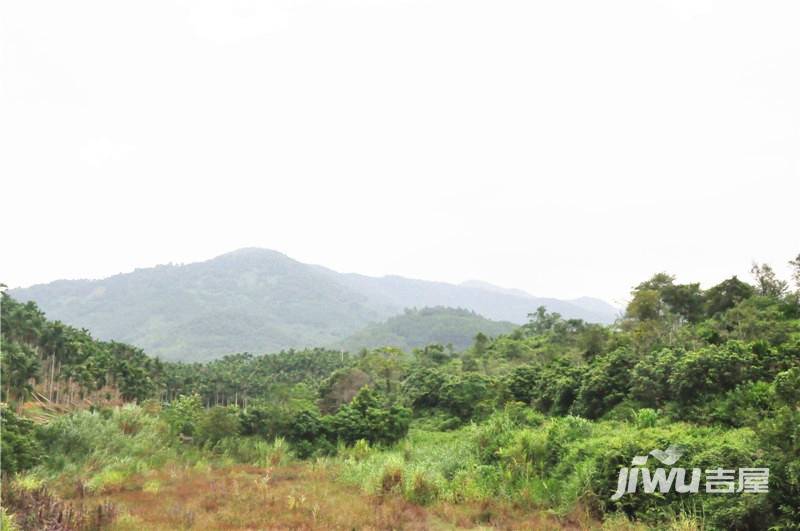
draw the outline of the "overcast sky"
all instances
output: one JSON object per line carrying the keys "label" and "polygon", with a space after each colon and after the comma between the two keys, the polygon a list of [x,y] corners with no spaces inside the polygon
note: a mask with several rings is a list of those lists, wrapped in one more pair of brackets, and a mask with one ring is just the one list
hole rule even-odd
{"label": "overcast sky", "polygon": [[553,297],[598,296],[619,304],[633,285],[660,270],[709,285],[735,273],[746,277],[752,260],[771,262],[785,275],[785,262],[800,252],[800,1],[616,1],[391,0],[383,1],[28,1],[5,1],[0,8],[0,162],[2,225],[0,280],[13,288],[63,278],[95,278],[161,263],[199,261],[244,246],[266,247],[341,271],[458,282],[473,278]]}

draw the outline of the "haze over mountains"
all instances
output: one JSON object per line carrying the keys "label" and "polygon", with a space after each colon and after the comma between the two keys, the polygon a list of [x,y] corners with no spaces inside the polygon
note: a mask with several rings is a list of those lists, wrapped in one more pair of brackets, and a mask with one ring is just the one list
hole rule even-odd
{"label": "haze over mountains", "polygon": [[383,322],[370,324],[366,327],[333,346],[352,352],[365,348],[372,349],[386,346],[397,347],[407,352],[434,343],[452,346],[454,350],[461,351],[473,344],[474,339],[478,332],[491,337],[510,333],[518,325],[505,321],[496,321],[488,319],[468,310],[437,306],[418,309],[406,309],[402,314],[391,317]]}
{"label": "haze over mountains", "polygon": [[[171,360],[204,360],[235,352],[266,353],[294,347],[344,345],[356,349],[359,339],[385,337],[387,332],[407,329],[401,318],[382,326],[375,324],[397,315],[412,320],[416,336],[428,320],[447,337],[456,339],[453,346],[480,331],[490,333],[508,329],[510,323],[522,324],[539,305],[570,318],[606,323],[616,318],[616,308],[598,299],[584,298],[569,301],[535,297],[519,290],[510,290],[477,281],[455,284],[410,279],[397,276],[373,277],[356,274],[342,274],[317,265],[304,264],[275,251],[248,247],[202,262],[180,265],[161,265],[97,280],[63,280],[8,291],[19,301],[33,300],[53,319],[87,329],[101,339],[124,341],[142,347],[147,353]],[[439,308],[410,314],[403,309],[428,307],[462,308],[481,315],[472,316]],[[461,336],[453,336],[454,321],[463,324]],[[509,323],[489,323],[480,317]],[[436,333],[423,336],[437,340]],[[399,347],[404,339],[396,334]]]}

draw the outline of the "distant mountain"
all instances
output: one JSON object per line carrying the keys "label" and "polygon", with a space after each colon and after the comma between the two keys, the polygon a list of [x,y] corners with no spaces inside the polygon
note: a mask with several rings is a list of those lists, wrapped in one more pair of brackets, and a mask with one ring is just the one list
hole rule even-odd
{"label": "distant mountain", "polygon": [[509,322],[493,321],[485,318],[469,310],[440,307],[417,309],[407,309],[401,314],[390,318],[384,322],[371,324],[334,346],[349,351],[357,351],[363,348],[375,348],[383,346],[393,346],[407,351],[435,343],[453,346],[457,352],[463,350],[472,345],[474,337],[480,332],[488,336],[496,336],[511,332],[517,325]]}
{"label": "distant mountain", "polygon": [[[582,297],[575,299],[570,299],[563,301],[559,300],[538,298],[520,289],[506,288],[499,287],[483,281],[475,280],[470,280],[460,284],[461,286],[478,288],[497,293],[507,294],[540,301],[546,301],[545,305],[551,311],[557,311],[561,304],[565,302],[572,307],[577,307],[582,309],[588,314],[582,319],[589,321],[603,323],[611,323],[616,319],[620,311],[619,309],[600,299],[589,297]],[[565,312],[571,312],[574,308],[567,308]],[[568,313],[564,313],[565,316],[572,317]]]}
{"label": "distant mountain", "polygon": [[460,286],[472,288],[477,288],[492,292],[523,297],[531,297],[533,296],[522,290],[513,288],[504,288],[479,280],[468,280],[460,284]]}
{"label": "distant mountain", "polygon": [[9,294],[21,301],[34,300],[50,317],[88,330],[101,339],[115,339],[142,347],[149,353],[173,360],[205,360],[233,352],[269,352],[292,347],[331,345],[342,341],[371,324],[402,313],[404,308],[444,306],[471,310],[489,319],[521,323],[540,305],[569,317],[581,318],[593,322],[612,322],[617,310],[601,301],[596,307],[553,299],[536,298],[523,292],[505,293],[487,285],[458,285],[388,276],[379,278],[353,274],[342,274],[320,266],[303,264],[275,251],[247,247],[203,262],[181,265],[161,265],[97,280],[61,280],[28,288],[10,290]]}
{"label": "distant mountain", "polygon": [[[342,274],[319,268],[330,275],[335,275],[342,283],[367,296],[370,302],[380,307],[387,305],[396,308],[444,306],[454,308],[466,308],[492,320],[508,321],[519,324],[527,322],[527,315],[534,312],[538,306],[544,306],[550,311],[559,313],[568,318],[580,318],[590,322],[609,323],[614,322],[618,309],[598,299],[584,298],[580,304],[558,299],[535,297],[523,291],[501,288],[484,282],[472,281],[460,285],[438,282],[410,279],[397,276],[372,277],[355,274]],[[596,306],[590,308],[588,301],[595,301]]]}

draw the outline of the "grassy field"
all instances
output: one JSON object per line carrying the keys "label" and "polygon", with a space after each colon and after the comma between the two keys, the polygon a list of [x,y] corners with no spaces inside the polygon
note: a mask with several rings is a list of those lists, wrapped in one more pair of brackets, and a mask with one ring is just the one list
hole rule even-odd
{"label": "grassy field", "polygon": [[[565,490],[563,486],[510,472],[511,468],[481,465],[480,442],[492,441],[504,430],[516,430],[505,415],[485,425],[441,433],[415,427],[404,441],[390,447],[372,447],[363,440],[350,447],[340,446],[335,456],[298,460],[287,445],[281,438],[270,443],[258,438],[227,438],[210,449],[177,442],[161,419],[137,406],[126,406],[100,414],[82,411],[53,418],[43,427],[51,444],[44,461],[28,472],[18,475],[4,485],[4,502],[15,508],[16,529],[46,529],[45,522],[68,518],[73,522],[68,529],[166,530],[185,529],[553,529],[647,529],[644,525],[633,526],[625,517],[607,517],[602,523],[578,495],[561,500],[547,498],[547,488]],[[675,520],[669,529],[696,529],[694,522]],[[568,486],[575,478],[565,477]],[[32,516],[45,514],[37,521]]]}
{"label": "grassy field", "polygon": [[111,503],[120,514],[109,527],[116,530],[235,529],[403,529],[414,530],[468,528],[473,529],[588,529],[600,527],[583,514],[560,519],[541,511],[533,511],[495,503],[439,503],[423,506],[408,501],[394,493],[372,495],[337,481],[337,466],[295,463],[266,468],[242,465],[209,468],[195,467],[183,468],[173,467],[130,478],[125,484],[97,494],[81,497],[76,493],[66,501],[89,508]]}

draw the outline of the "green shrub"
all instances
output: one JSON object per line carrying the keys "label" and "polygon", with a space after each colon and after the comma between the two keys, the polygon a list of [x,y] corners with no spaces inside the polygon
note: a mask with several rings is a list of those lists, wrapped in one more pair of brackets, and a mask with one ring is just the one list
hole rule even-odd
{"label": "green shrub", "polygon": [[527,404],[531,403],[536,395],[536,390],[540,381],[540,367],[533,365],[523,365],[513,369],[505,378],[504,381],[507,390],[513,400]]}
{"label": "green shrub", "polygon": [[194,435],[197,425],[203,413],[203,407],[199,395],[194,394],[188,396],[182,395],[169,404],[170,405],[163,410],[162,415],[167,421],[173,433],[188,436]]}
{"label": "green shrub", "polygon": [[538,386],[534,394],[533,404],[542,412],[557,415],[563,415],[568,413],[572,407],[578,394],[582,379],[586,370],[584,366],[576,366],[570,360],[559,358],[542,368]]}
{"label": "green shrub", "polygon": [[481,405],[491,397],[491,391],[492,379],[478,373],[470,372],[462,375],[449,377],[439,391],[442,406],[453,415],[465,420],[474,416],[480,411]]}
{"label": "green shrub", "polygon": [[656,408],[660,408],[667,402],[674,399],[675,391],[670,383],[670,377],[678,360],[684,355],[683,351],[672,349],[661,349],[645,354],[633,367],[630,374],[631,383],[630,388],[630,396],[639,403],[645,406]]}
{"label": "green shrub", "polygon": [[273,445],[262,439],[257,437],[227,436],[216,442],[211,448],[214,454],[223,456],[236,462],[264,466],[268,465],[273,449]]}
{"label": "green shrub", "polygon": [[[736,430],[722,431],[710,428],[697,428],[674,423],[668,427],[641,430],[624,428],[617,426],[598,426],[592,437],[576,444],[562,453],[561,461],[552,473],[565,478],[579,472],[583,463],[592,463],[593,468],[583,501],[601,512],[620,511],[651,524],[662,522],[669,515],[676,515],[700,507],[711,529],[759,529],[764,527],[770,510],[766,495],[713,495],[702,491],[697,494],[680,494],[674,491],[659,495],[647,495],[641,492],[641,484],[637,494],[623,496],[619,501],[611,501],[611,496],[616,487],[620,468],[629,467],[634,456],[647,454],[654,449],[663,449],[670,445],[682,446],[684,453],[675,466],[686,468],[689,475],[691,469],[758,467],[765,465],[753,433],[748,430]],[[652,471],[661,463],[649,458],[647,466]]]}
{"label": "green shrub", "polygon": [[626,398],[630,390],[631,384],[630,372],[635,364],[635,360],[628,349],[618,349],[607,354],[595,358],[583,376],[573,409],[579,414],[588,418],[595,419],[601,416]]}
{"label": "green shrub", "polygon": [[497,412],[491,416],[483,423],[478,426],[474,434],[473,439],[475,445],[478,458],[482,463],[490,464],[498,461],[500,457],[500,450],[510,444],[514,436],[514,432],[520,427],[519,423],[504,412]]}
{"label": "green shrub", "polygon": [[738,341],[730,341],[720,346],[710,346],[687,353],[677,361],[669,378],[669,383],[673,390],[675,398],[682,404],[690,404],[702,401],[709,395],[724,393],[745,382],[758,380],[762,374],[758,358],[752,346]]}
{"label": "green shrub", "polygon": [[405,408],[394,405],[387,408],[381,404],[377,395],[368,387],[363,387],[349,404],[340,408],[335,415],[331,416],[329,421],[332,433],[340,440],[348,444],[352,444],[361,439],[374,443],[389,445],[399,440],[406,435],[410,424],[411,416],[411,411]]}
{"label": "green shrub", "polygon": [[239,422],[238,409],[234,407],[230,407],[216,406],[204,411],[200,416],[196,426],[196,436],[199,443],[213,446],[224,438],[235,437],[239,434],[240,426]]}
{"label": "green shrub", "polygon": [[91,493],[99,494],[122,489],[128,478],[124,472],[113,468],[107,468],[92,476],[86,484],[87,490]]}
{"label": "green shrub", "polygon": [[800,404],[800,367],[794,367],[776,375],[774,382],[775,395],[781,402],[789,406]]}
{"label": "green shrub", "polygon": [[634,425],[638,428],[651,428],[655,427],[659,419],[659,415],[657,411],[651,408],[643,408],[634,412],[632,418]]}
{"label": "green shrub", "polygon": [[334,432],[330,425],[330,417],[322,417],[314,410],[301,410],[292,416],[286,429],[285,438],[291,444],[293,452],[298,458],[303,459],[316,455],[329,455],[335,452],[335,447],[331,441]]}
{"label": "green shrub", "polygon": [[260,404],[248,407],[240,412],[240,419],[241,433],[244,435],[257,435],[269,440],[286,433],[287,429],[291,422],[292,413],[289,409],[270,404]]}
{"label": "green shrub", "polygon": [[683,414],[695,418],[700,419],[708,423],[717,423],[734,427],[754,426],[774,409],[776,399],[773,386],[765,382],[749,382],[740,385],[721,396],[716,397],[701,407],[695,408],[691,414]]}
{"label": "green shrub", "polygon": [[1,443],[2,458],[0,461],[2,473],[13,474],[31,468],[42,459],[42,448],[36,437],[36,431],[33,423],[29,420],[15,414],[6,404],[1,404],[0,409],[0,432],[2,432]]}

